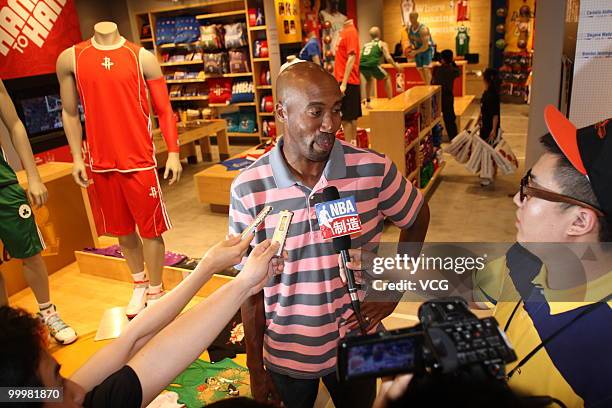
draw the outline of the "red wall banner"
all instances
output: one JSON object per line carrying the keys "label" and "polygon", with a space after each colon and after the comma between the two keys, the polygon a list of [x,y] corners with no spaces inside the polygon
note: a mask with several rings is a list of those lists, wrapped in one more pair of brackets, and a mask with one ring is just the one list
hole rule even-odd
{"label": "red wall banner", "polygon": [[81,35],[78,17],[73,0],[0,0],[0,78],[7,79],[53,73],[58,55],[65,49],[81,41]]}

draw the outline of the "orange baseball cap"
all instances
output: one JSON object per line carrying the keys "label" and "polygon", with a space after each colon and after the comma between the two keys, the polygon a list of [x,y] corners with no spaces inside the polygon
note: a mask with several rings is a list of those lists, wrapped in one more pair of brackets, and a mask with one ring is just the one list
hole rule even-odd
{"label": "orange baseball cap", "polygon": [[592,125],[577,129],[575,125],[553,106],[549,105],[545,108],[544,115],[546,124],[553,138],[563,153],[575,168],[587,177],[596,196],[602,210],[610,220],[612,215],[612,119],[607,119]]}

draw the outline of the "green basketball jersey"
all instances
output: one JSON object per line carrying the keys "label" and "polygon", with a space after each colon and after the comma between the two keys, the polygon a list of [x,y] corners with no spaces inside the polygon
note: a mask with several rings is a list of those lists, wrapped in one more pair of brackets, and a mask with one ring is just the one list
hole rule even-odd
{"label": "green basketball jersey", "polygon": [[373,40],[373,41],[366,43],[363,47],[361,51],[360,60],[360,66],[365,67],[375,67],[380,65],[381,58],[383,54],[382,48],[380,44],[380,40]]}
{"label": "green basketball jersey", "polygon": [[0,188],[5,186],[10,185],[17,183],[17,178],[15,173],[12,168],[8,164],[4,156],[4,152],[0,147]]}

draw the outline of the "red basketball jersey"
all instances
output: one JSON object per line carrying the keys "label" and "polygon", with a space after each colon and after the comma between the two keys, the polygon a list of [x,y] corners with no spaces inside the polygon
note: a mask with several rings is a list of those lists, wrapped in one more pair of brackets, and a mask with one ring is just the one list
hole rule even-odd
{"label": "red basketball jersey", "polygon": [[118,44],[111,46],[98,45],[92,38],[74,46],[75,59],[74,64],[76,83],[85,114],[86,142],[89,163],[93,172],[118,171],[124,172],[150,169],[156,167],[149,114],[146,83],[143,76],[140,60],[141,47],[127,41],[122,37]]}

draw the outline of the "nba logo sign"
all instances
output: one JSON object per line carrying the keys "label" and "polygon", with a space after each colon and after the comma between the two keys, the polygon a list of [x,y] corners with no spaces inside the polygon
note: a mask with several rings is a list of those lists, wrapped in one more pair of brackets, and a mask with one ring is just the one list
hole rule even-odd
{"label": "nba logo sign", "polygon": [[324,239],[332,239],[338,237],[355,233],[361,231],[361,223],[356,208],[356,204],[354,196],[348,197],[328,202],[315,204],[315,209],[321,232]]}

